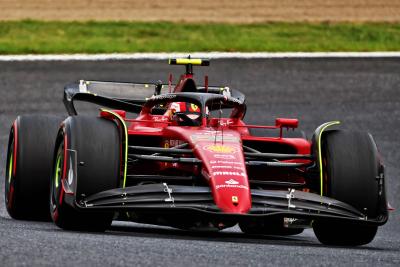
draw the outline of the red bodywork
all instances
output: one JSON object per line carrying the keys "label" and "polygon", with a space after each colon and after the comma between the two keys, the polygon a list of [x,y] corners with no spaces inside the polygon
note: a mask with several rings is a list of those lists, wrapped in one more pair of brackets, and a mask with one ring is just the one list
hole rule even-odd
{"label": "red bodywork", "polygon": [[[304,183],[304,178],[290,171],[269,169],[255,170],[247,168],[243,151],[243,144],[251,142],[274,148],[278,154],[280,148],[289,149],[292,153],[303,154],[310,154],[311,146],[308,140],[300,138],[282,138],[282,131],[286,128],[296,128],[298,124],[297,119],[276,119],[276,126],[264,126],[246,125],[242,120],[243,114],[238,114],[233,118],[203,118],[200,126],[180,126],[167,115],[152,115],[151,110],[145,106],[137,118],[133,119],[126,119],[124,113],[119,112],[124,118],[128,126],[129,145],[144,145],[151,143],[150,145],[168,148],[187,142],[193,150],[195,156],[204,163],[200,166],[195,166],[182,163],[157,162],[147,163],[140,167],[140,173],[155,174],[167,173],[202,176],[211,189],[215,204],[224,212],[240,214],[246,213],[252,208],[252,203],[249,179],[262,180],[276,180],[300,182]],[[279,129],[280,137],[256,137],[249,133],[249,128]],[[181,75],[180,79],[173,92],[178,94],[188,84],[195,86],[192,74]],[[305,162],[305,160],[291,160],[287,162]]]}

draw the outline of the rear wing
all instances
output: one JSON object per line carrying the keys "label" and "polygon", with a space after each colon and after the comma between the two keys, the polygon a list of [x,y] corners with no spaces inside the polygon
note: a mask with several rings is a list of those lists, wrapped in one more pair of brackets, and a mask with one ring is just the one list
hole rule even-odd
{"label": "rear wing", "polygon": [[74,105],[74,100],[83,101],[92,103],[114,109],[119,109],[135,113],[140,113],[142,106],[146,101],[146,98],[151,96],[155,89],[156,84],[154,84],[107,82],[95,81],[88,81],[80,80],[79,82],[66,85],[64,89],[64,96],[63,98],[64,104],[69,115],[78,115]]}
{"label": "rear wing", "polygon": [[[63,101],[69,115],[78,115],[73,101],[83,101],[92,103],[113,109],[119,109],[134,113],[140,113],[144,104],[146,103],[149,98],[155,95],[160,95],[168,93],[170,85],[160,83],[131,83],[117,82],[89,81],[81,80],[78,82],[72,83],[65,86]],[[208,88],[202,87],[198,87],[197,90],[200,93],[205,93],[218,94],[230,96],[244,102],[245,98],[244,94],[236,90],[231,90],[227,87],[217,86],[208,86]],[[159,108],[160,110],[154,112],[157,114],[163,114],[166,109]]]}

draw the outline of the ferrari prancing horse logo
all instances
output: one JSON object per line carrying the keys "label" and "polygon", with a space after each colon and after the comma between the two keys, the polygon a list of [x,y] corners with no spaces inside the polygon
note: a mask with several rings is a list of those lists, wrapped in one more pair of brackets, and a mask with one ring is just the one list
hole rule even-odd
{"label": "ferrari prancing horse logo", "polygon": [[237,196],[232,196],[232,203],[234,204],[238,204],[239,201]]}
{"label": "ferrari prancing horse logo", "polygon": [[198,106],[192,103],[191,105],[190,103],[190,111],[193,112],[199,112],[200,110]]}

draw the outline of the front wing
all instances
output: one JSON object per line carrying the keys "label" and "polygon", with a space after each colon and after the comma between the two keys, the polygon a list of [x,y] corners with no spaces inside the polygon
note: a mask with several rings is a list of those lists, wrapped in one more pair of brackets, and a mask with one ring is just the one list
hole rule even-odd
{"label": "front wing", "polygon": [[296,190],[284,191],[251,189],[252,203],[252,209],[246,214],[223,213],[215,204],[212,197],[211,191],[208,187],[192,186],[170,185],[159,183],[120,188],[104,191],[71,203],[79,210],[134,212],[144,212],[148,214],[158,214],[181,215],[185,218],[189,218],[193,215],[214,220],[234,220],[238,222],[256,220],[263,220],[272,217],[284,217],[314,220],[346,220],[361,224],[382,225],[388,220],[387,214],[380,215],[376,218],[369,218],[353,207],[343,202],[316,194]]}

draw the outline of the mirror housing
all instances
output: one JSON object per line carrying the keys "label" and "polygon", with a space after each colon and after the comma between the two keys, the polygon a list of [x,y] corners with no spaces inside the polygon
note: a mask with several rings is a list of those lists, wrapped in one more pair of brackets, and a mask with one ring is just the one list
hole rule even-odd
{"label": "mirror housing", "polygon": [[281,128],[297,128],[299,123],[298,119],[282,118],[276,118],[276,119],[275,123],[276,127]]}

